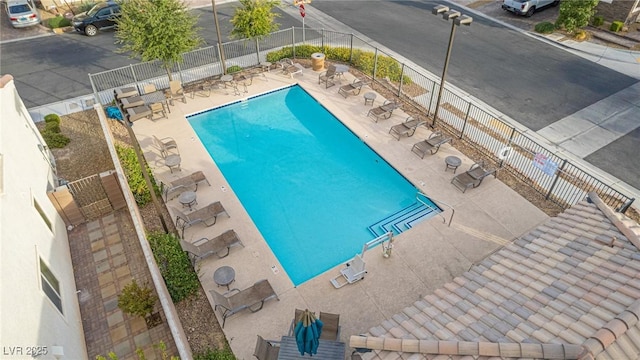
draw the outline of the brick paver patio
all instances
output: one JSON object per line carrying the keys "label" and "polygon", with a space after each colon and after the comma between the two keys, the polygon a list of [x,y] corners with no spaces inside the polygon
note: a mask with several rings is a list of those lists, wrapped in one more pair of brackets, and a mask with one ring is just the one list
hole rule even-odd
{"label": "brick paver patio", "polygon": [[159,303],[155,306],[159,310],[164,322],[148,330],[145,319],[125,314],[117,307],[118,295],[126,285],[134,279],[139,283],[154,287],[148,270],[129,215],[124,209],[79,226],[69,232],[69,241],[85,336],[89,358],[94,360],[97,355],[107,356],[110,351],[115,352],[121,360],[130,359],[138,359],[135,349],[142,349],[147,359],[161,359],[160,351],[156,347],[161,341],[165,343],[170,355],[177,355],[177,351]]}

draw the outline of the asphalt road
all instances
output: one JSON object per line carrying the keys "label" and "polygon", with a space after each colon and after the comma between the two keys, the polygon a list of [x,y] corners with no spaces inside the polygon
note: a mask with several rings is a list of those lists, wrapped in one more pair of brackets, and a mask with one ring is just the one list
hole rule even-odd
{"label": "asphalt road", "polygon": [[[91,38],[75,32],[0,44],[0,65],[2,74],[11,74],[26,107],[30,108],[93,93],[88,75],[125,66],[140,62],[124,54],[117,53],[118,47],[115,43],[114,30],[106,30]],[[216,45],[217,39],[213,19],[213,13],[211,7],[191,10],[199,16],[200,35],[205,42],[205,46]],[[229,21],[233,14],[233,9],[240,3],[231,3],[217,6],[218,16],[224,43],[228,41],[232,27]],[[278,20],[282,29],[300,25],[299,21],[281,12],[282,16]]]}
{"label": "asphalt road", "polygon": [[[535,131],[544,127],[637,82],[637,80],[559,49],[553,46],[525,36],[492,21],[479,17],[475,17],[470,27],[461,26],[456,31],[447,77],[447,81],[483,101],[522,124]],[[407,58],[434,74],[441,74],[452,24],[430,13],[437,1],[365,1],[325,2],[317,1],[313,6]]]}

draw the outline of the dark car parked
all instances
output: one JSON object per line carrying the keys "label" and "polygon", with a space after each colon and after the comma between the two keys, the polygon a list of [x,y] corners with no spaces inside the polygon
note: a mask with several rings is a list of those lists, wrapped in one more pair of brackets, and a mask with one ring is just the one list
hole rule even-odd
{"label": "dark car parked", "polygon": [[116,20],[120,15],[120,7],[117,3],[110,1],[106,2],[102,2],[97,4],[87,12],[81,13],[73,17],[72,24],[75,30],[89,36],[93,36],[97,34],[99,29],[100,30],[115,28],[116,24]]}

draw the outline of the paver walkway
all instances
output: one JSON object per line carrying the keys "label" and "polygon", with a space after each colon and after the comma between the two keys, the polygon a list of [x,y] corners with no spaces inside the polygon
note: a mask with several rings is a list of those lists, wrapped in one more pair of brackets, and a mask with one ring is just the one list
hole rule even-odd
{"label": "paver walkway", "polygon": [[97,355],[105,356],[112,351],[116,353],[120,360],[137,359],[136,349],[142,349],[147,359],[161,359],[160,351],[156,347],[161,341],[165,343],[169,354],[177,354],[174,342],[159,304],[155,304],[163,319],[161,324],[150,329],[142,318],[125,314],[117,307],[118,295],[126,285],[134,279],[141,285],[146,284],[153,288],[150,276],[128,212],[121,210],[96,220],[79,226],[68,232],[72,261],[73,265],[89,359],[95,359]]}

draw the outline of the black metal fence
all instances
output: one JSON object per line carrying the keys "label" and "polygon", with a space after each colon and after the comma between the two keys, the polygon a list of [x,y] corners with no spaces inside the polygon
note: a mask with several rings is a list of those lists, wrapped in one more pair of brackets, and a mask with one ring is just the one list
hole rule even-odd
{"label": "black metal fence", "polygon": [[[561,157],[480,106],[456,94],[445,86],[440,102],[439,117],[433,124],[443,127],[476,150],[484,158],[494,162],[562,208],[567,208],[585,198],[588,192],[594,191],[609,205],[624,213],[634,200],[566,159]],[[303,44],[321,47],[340,47],[350,49],[352,56],[355,50],[373,53],[374,70],[364,71],[366,75],[401,98],[408,100],[428,117],[431,117],[436,104],[439,82],[431,78],[420,69],[415,69],[397,60],[389,54],[354,35],[324,30],[292,28],[276,32],[261,40],[241,40],[222,44],[227,68],[234,65],[243,68],[256,66],[265,61],[267,53],[285,47],[293,47],[295,56],[295,47]],[[152,83],[159,89],[169,88],[167,72],[159,62],[155,61],[132,65],[95,74],[88,74],[98,103],[105,105],[113,101],[113,88],[135,86],[141,90],[145,84]],[[224,74],[218,47],[207,47],[184,54],[184,61],[170,70],[185,84]],[[388,63],[393,60],[402,71],[398,81],[376,77],[378,63],[381,59]]]}

